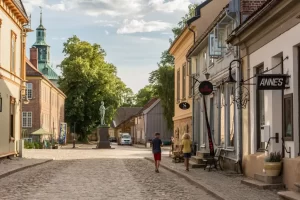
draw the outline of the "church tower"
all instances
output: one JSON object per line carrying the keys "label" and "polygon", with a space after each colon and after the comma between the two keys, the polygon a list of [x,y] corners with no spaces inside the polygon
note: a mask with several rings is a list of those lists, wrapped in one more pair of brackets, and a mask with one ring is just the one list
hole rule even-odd
{"label": "church tower", "polygon": [[54,83],[56,84],[58,79],[58,75],[56,73],[50,65],[50,47],[46,42],[46,28],[44,28],[43,23],[43,16],[42,9],[41,7],[40,18],[40,24],[36,30],[36,41],[33,45],[32,47],[38,49],[38,59],[37,57],[38,63],[38,70],[50,80]]}

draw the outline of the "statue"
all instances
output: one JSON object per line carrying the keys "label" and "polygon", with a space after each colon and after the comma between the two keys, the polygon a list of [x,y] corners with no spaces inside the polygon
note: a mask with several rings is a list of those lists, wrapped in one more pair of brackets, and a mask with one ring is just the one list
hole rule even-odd
{"label": "statue", "polygon": [[101,121],[100,125],[106,125],[105,122],[105,111],[109,108],[105,108],[104,103],[105,102],[101,101],[101,105],[99,109],[100,113]]}

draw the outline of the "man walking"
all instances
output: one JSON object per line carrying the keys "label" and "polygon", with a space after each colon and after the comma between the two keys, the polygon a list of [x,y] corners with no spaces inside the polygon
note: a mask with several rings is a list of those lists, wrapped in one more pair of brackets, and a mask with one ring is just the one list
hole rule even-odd
{"label": "man walking", "polygon": [[161,150],[162,142],[160,138],[160,133],[155,133],[155,137],[152,141],[152,151],[154,156],[155,166],[156,169],[155,170],[156,173],[159,173],[159,167],[161,159]]}

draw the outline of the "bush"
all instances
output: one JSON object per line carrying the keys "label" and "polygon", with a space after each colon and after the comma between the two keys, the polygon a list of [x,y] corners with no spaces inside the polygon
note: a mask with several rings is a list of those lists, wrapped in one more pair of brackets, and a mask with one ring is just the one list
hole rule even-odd
{"label": "bush", "polygon": [[281,162],[282,160],[282,156],[280,152],[272,152],[269,154],[270,155],[265,158],[265,162]]}
{"label": "bush", "polygon": [[28,142],[29,141],[24,141],[24,148],[27,149],[34,149],[35,147],[34,143]]}

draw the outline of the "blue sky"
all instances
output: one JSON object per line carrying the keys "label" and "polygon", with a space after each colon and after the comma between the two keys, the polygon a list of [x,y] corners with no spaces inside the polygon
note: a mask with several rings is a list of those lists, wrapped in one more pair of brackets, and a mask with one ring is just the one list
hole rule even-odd
{"label": "blue sky", "polygon": [[[144,87],[148,82],[149,73],[157,68],[157,63],[160,60],[161,52],[169,48],[169,37],[173,38],[171,30],[178,22],[183,15],[187,12],[187,8],[190,3],[198,3],[203,0],[22,0],[25,6],[28,14],[31,14],[32,29],[36,29],[39,24],[39,16],[40,11],[39,6],[43,6],[43,24],[47,30],[47,42],[51,47],[51,61],[55,67],[63,60],[64,56],[62,52],[63,46],[63,42],[74,35],[77,35],[81,40],[85,40],[92,43],[98,43],[104,48],[107,54],[106,60],[116,66],[118,70],[118,75],[123,81],[129,87],[136,93],[140,89]],[[27,47],[30,48],[35,41],[35,32],[28,34]]]}

